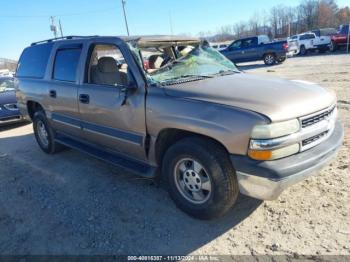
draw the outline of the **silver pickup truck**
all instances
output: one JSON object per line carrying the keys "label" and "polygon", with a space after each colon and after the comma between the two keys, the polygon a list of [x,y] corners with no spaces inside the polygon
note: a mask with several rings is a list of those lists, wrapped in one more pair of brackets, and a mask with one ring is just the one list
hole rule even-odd
{"label": "silver pickup truck", "polygon": [[32,120],[36,139],[43,151],[51,155],[65,147],[74,148],[148,178],[163,177],[167,183],[170,195],[180,209],[197,218],[209,219],[223,215],[234,205],[240,192],[251,197],[266,200],[276,199],[284,189],[307,177],[322,168],[334,158],[343,141],[343,128],[337,120],[336,97],[333,93],[313,83],[256,76],[240,72],[235,65],[214,49],[207,42],[196,38],[156,36],[140,37],[83,37],[73,36],[34,43],[23,51],[18,64],[15,83],[18,105],[23,115]]}

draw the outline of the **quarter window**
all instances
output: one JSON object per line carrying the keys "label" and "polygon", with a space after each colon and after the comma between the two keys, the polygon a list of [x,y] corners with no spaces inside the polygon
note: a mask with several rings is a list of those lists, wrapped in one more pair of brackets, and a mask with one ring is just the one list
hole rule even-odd
{"label": "quarter window", "polygon": [[76,82],[77,70],[81,52],[81,49],[76,48],[74,49],[61,49],[57,51],[54,65],[53,78],[53,79],[61,81]]}
{"label": "quarter window", "polygon": [[16,74],[16,78],[17,77],[43,78],[46,70],[47,65],[52,48],[53,44],[49,43],[50,44],[41,44],[32,46],[25,49],[22,54],[19,61]]}

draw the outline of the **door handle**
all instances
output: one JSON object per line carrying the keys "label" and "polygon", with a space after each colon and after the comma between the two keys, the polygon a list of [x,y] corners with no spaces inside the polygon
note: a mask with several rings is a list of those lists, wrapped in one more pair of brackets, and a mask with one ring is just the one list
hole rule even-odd
{"label": "door handle", "polygon": [[49,96],[53,98],[56,98],[57,96],[57,94],[55,90],[50,90],[49,92]]}
{"label": "door handle", "polygon": [[85,104],[89,104],[89,95],[87,94],[80,94],[79,96],[79,100],[80,102]]}

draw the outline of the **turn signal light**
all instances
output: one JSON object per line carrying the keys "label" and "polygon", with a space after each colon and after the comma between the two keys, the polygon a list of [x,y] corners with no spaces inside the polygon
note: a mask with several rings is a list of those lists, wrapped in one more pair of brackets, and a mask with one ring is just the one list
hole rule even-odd
{"label": "turn signal light", "polygon": [[253,150],[249,150],[248,153],[249,157],[253,158],[251,159],[260,160],[270,160],[272,157],[272,151],[263,151]]}

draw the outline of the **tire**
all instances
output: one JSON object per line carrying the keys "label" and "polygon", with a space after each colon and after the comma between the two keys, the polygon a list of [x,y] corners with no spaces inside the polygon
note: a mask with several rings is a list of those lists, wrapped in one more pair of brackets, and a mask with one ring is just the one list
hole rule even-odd
{"label": "tire", "polygon": [[209,140],[196,137],[190,137],[181,140],[169,148],[164,157],[162,167],[162,172],[166,179],[170,196],[178,207],[183,211],[193,217],[200,219],[211,219],[219,217],[225,214],[228,210],[232,208],[236,201],[239,193],[238,183],[234,169],[228,157],[227,152],[215,143]]}
{"label": "tire", "polygon": [[286,61],[286,57],[281,57],[283,58],[278,59],[278,63],[282,63]]}
{"label": "tire", "polygon": [[39,146],[45,153],[49,154],[53,154],[57,152],[62,151],[65,147],[62,145],[57,143],[54,139],[55,135],[54,132],[49,123],[44,112],[42,111],[36,111],[33,117],[33,127],[36,140]]}
{"label": "tire", "polygon": [[300,52],[298,53],[302,56],[305,56],[307,53],[308,52],[304,45],[303,44],[300,48]]}
{"label": "tire", "polygon": [[267,54],[265,54],[264,57],[264,63],[269,66],[274,65],[276,62],[276,58],[275,54],[271,53]]}
{"label": "tire", "polygon": [[331,41],[330,47],[330,51],[333,52],[337,51],[338,47],[336,43],[333,41]]}

